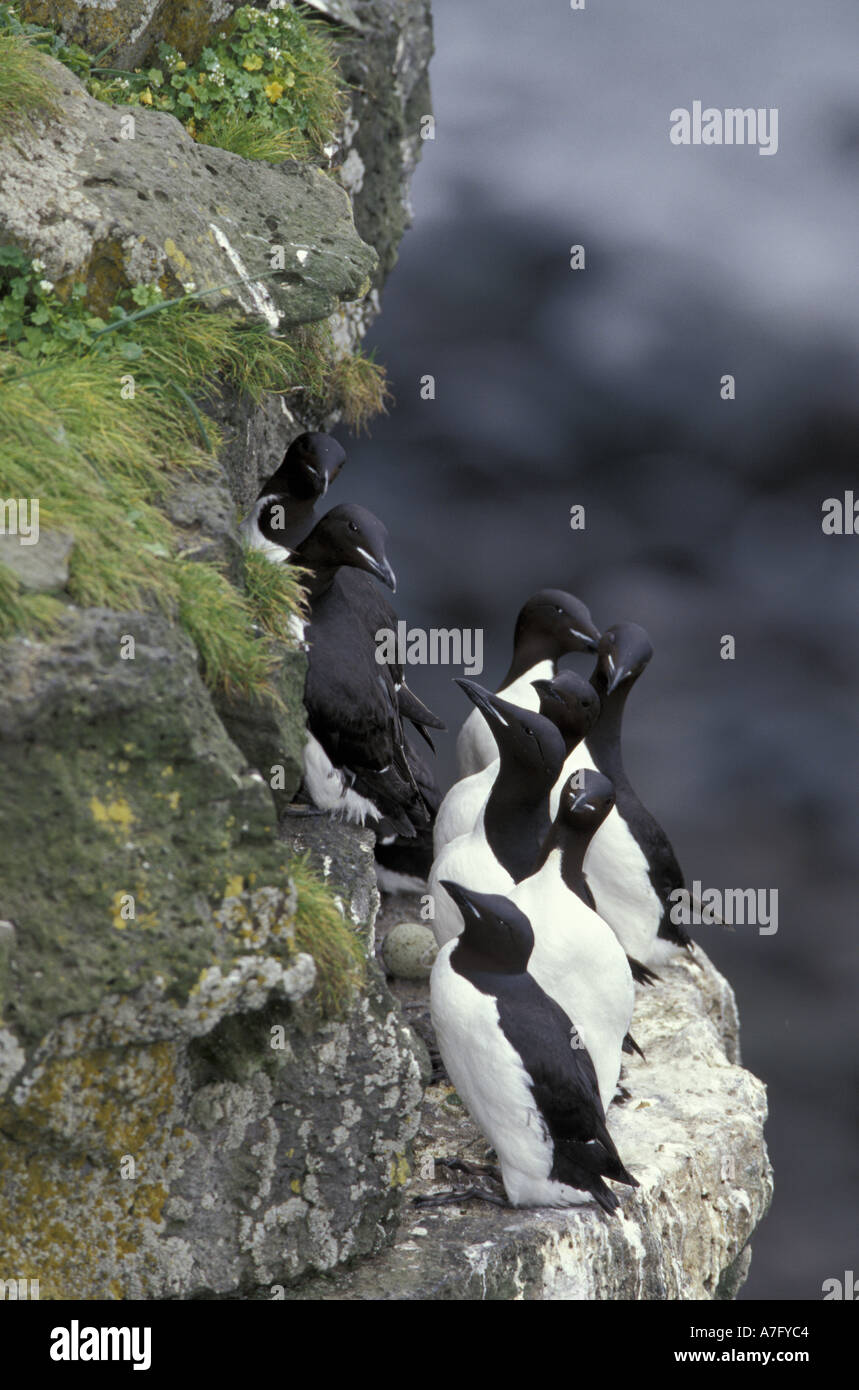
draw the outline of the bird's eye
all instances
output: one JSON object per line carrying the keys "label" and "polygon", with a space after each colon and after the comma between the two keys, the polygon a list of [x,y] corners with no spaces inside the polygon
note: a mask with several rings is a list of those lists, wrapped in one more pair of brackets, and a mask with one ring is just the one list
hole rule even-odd
{"label": "bird's eye", "polygon": [[353,532],[357,532],[359,528],[355,522],[351,521],[348,524],[349,530]]}
{"label": "bird's eye", "polygon": [[560,615],[564,617],[564,610],[560,607],[556,607],[555,612]]}

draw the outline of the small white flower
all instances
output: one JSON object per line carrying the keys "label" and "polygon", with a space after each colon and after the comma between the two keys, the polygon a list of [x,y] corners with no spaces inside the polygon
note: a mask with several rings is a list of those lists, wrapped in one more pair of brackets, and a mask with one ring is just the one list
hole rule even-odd
{"label": "small white flower", "polygon": [[196,283],[192,280],[184,283],[184,288],[187,294],[193,292],[196,288]]}
{"label": "small white flower", "polygon": [[53,290],[54,286],[53,282],[46,280],[41,280],[39,283],[39,287],[44,293],[48,293]]}
{"label": "small white flower", "polygon": [[45,263],[39,258],[34,258],[31,263],[33,270],[40,274],[45,268]]}

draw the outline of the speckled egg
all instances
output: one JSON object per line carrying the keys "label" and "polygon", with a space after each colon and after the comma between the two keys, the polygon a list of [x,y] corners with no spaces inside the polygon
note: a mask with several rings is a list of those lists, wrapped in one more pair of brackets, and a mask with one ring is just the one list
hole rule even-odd
{"label": "speckled egg", "polygon": [[384,940],[382,947],[382,957],[387,972],[394,977],[411,980],[425,980],[429,977],[438,949],[433,932],[426,925],[410,922],[402,922],[393,927]]}

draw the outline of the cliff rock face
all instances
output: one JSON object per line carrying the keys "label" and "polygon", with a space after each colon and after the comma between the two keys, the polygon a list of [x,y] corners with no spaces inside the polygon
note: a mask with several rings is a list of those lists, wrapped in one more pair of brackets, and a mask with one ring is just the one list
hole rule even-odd
{"label": "cliff rock face", "polygon": [[[356,300],[366,293],[377,256],[355,233],[348,195],[319,169],[294,163],[274,166],[195,142],[172,115],[138,108],[114,107],[92,99],[67,68],[53,63],[65,117],[0,148],[0,175],[4,188],[0,212],[0,233],[45,261],[47,277],[58,284],[71,274],[86,280],[93,309],[106,312],[120,290],[136,283],[160,282],[170,296],[183,293],[183,285],[192,281],[199,291],[229,285],[213,297],[213,307],[227,307],[283,328],[325,318],[341,300]],[[270,273],[270,248],[282,245],[286,269],[256,285],[236,284],[241,277]],[[123,122],[134,119],[133,138],[123,138]]]}
{"label": "cliff rock face", "polygon": [[[485,1145],[446,1084],[427,1086],[432,1039],[425,981],[396,982],[393,996],[374,958],[378,906],[370,833],[284,812],[301,779],[303,652],[280,643],[279,705],[210,693],[189,638],[166,615],[67,605],[52,637],[18,635],[0,643],[0,1265],[5,1279],[39,1278],[42,1298],[731,1298],[745,1275],[749,1239],[769,1200],[770,1176],[762,1136],[764,1088],[740,1066],[733,994],[704,958],[667,967],[659,989],[640,992],[634,1031],[648,1058],[629,1064],[630,1101],[609,1119],[622,1154],[641,1184],[613,1223],[593,1208],[571,1213],[415,1208],[403,1199],[440,1190],[440,1156],[486,1157]],[[68,71],[55,65],[64,113],[0,141],[0,237],[41,258],[51,280],[85,279],[95,308],[138,280],[209,288],[262,269],[274,244],[288,249],[285,271],[256,287],[229,285],[210,304],[283,329],[328,319],[341,352],[359,344],[409,218],[408,187],[429,106],[427,67],[432,45],[428,0],[311,0],[333,21],[350,99],[332,175],[310,165],[269,166],[193,142],[169,115],[97,103]],[[163,504],[188,551],[236,576],[238,519],[291,439],[336,417],[309,412],[301,392],[252,402],[225,388],[207,406],[226,441],[211,475],[183,477]],[[27,0],[26,13],[125,66],[145,62],[164,38],[194,57],[232,3],[164,0]],[[308,927],[301,876],[307,861],[332,890],[350,941],[366,958],[363,980],[329,1000],[336,972],[321,906]],[[63,593],[71,538],[47,532],[31,550],[4,536],[0,558],[31,592]],[[417,907],[389,902],[379,931]],[[134,114],[134,139],[123,138],[121,119]],[[267,775],[276,762],[284,771],[276,792]]]}
{"label": "cliff rock face", "polygon": [[[443,1207],[413,1206],[394,1246],[355,1269],[326,1280],[310,1280],[286,1296],[297,1299],[487,1300],[701,1300],[734,1298],[745,1280],[751,1257],[750,1241],[772,1198],[772,1176],[763,1139],[766,1099],[763,1084],[740,1066],[738,1017],[732,989],[699,948],[691,960],[682,956],[660,970],[661,984],[638,990],[632,1030],[646,1057],[626,1059],[623,1078],[632,1098],[610,1107],[609,1127],[626,1164],[641,1186],[636,1191],[615,1187],[622,1210],[611,1219],[592,1204],[569,1212],[502,1209],[473,1200]],[[428,1197],[452,1190],[455,1177],[436,1161],[449,1156],[484,1165],[488,1160],[487,1145],[447,1083],[428,1088],[407,1196]],[[432,1045],[426,985],[398,982],[395,988],[413,1024]],[[389,909],[384,915],[390,925],[399,919]]]}
{"label": "cliff rock face", "polygon": [[[338,895],[347,928],[370,948],[377,901],[370,838],[329,829],[323,850],[287,826],[281,833],[267,772],[275,761],[285,770],[279,801],[288,801],[301,778],[303,653],[281,644],[280,708],[211,694],[200,677],[194,648],[177,624],[160,615],[69,606],[51,638],[17,635],[0,644],[0,736],[4,769],[0,832],[0,1267],[39,1278],[42,1298],[271,1297],[300,1278],[372,1252],[393,1238],[422,1096],[423,1050],[403,1021],[372,959],[350,1002],[322,1007],[331,966],[324,934],[297,936],[301,902],[291,866],[305,847]],[[311,165],[269,166],[194,142],[169,115],[97,103],[66,68],[53,64],[64,110],[59,121],[39,118],[0,144],[0,238],[42,259],[51,280],[85,279],[93,306],[107,308],[122,287],[138,281],[205,288],[260,271],[274,243],[287,247],[286,272],[260,289],[234,285],[209,302],[282,328],[330,318],[341,349],[353,348],[379,303],[375,292],[402,232],[415,145],[400,153],[406,120],[403,72],[424,70],[430,52],[426,5],[404,2],[394,14],[356,0],[349,61],[363,65],[370,132],[352,111],[342,138],[344,160],[354,142],[388,144],[395,151],[363,185],[397,215],[375,210],[381,252],[355,228],[347,184]],[[329,423],[271,395],[257,405],[225,389],[210,408],[226,437],[217,471],[182,480],[164,505],[195,555],[235,568],[238,517],[297,432]],[[31,4],[29,16],[57,24],[95,51],[119,35],[116,62],[137,63],[162,37],[191,50],[230,7],[123,4]],[[67,579],[68,538],[46,532],[31,550],[5,536],[2,558],[30,590],[61,592]],[[385,26],[384,54],[373,49],[376,24]],[[120,121],[134,115],[134,137],[123,139]]]}

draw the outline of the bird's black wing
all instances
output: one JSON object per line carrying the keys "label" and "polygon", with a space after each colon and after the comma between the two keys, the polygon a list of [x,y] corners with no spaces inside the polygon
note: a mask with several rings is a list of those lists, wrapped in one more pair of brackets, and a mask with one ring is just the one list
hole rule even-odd
{"label": "bird's black wing", "polygon": [[[375,646],[381,631],[397,632],[399,617],[375,579],[365,572],[344,566],[338,573],[333,586],[347,599],[357,619],[363,622],[370,642]],[[432,743],[425,731],[430,727],[444,732],[447,726],[407,687],[403,665],[397,661],[388,661],[387,665],[397,692],[398,707],[402,718],[409,719],[433,747]]]}
{"label": "bird's black wing", "polygon": [[658,930],[659,937],[681,947],[691,949],[691,938],[683,926],[672,921],[670,915],[672,906],[671,893],[685,886],[684,874],[668,837],[658,822],[635,797],[634,807],[629,808],[631,813],[628,823],[634,836],[648,860],[649,876],[655,892],[663,906],[663,913]]}
{"label": "bird's black wing", "polygon": [[613,1211],[618,1201],[601,1180],[606,1177],[636,1187],[636,1180],[628,1173],[607,1130],[593,1062],[570,1018],[529,976],[497,977],[496,996],[501,1028],[521,1057],[530,1078],[535,1103],[554,1144],[553,1179],[591,1193],[605,1210]]}
{"label": "bird's black wing", "polygon": [[386,667],[376,662],[375,651],[345,598],[332,587],[315,601],[312,619],[307,630],[308,664],[304,695],[309,728],[335,767],[342,771],[356,791],[370,798],[396,824],[398,833],[412,837],[415,825],[426,822],[427,810],[407,763],[402,729],[393,683]]}

